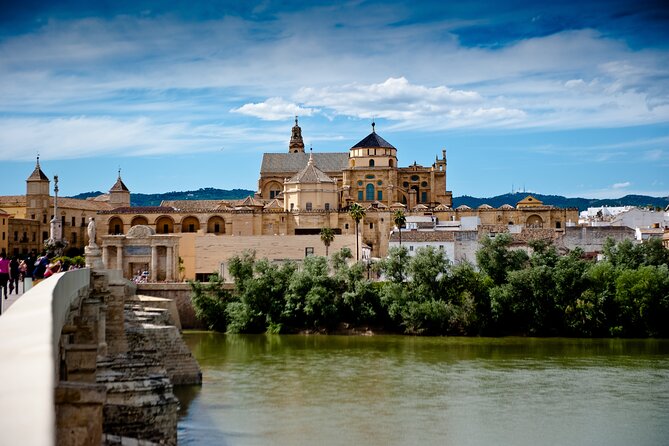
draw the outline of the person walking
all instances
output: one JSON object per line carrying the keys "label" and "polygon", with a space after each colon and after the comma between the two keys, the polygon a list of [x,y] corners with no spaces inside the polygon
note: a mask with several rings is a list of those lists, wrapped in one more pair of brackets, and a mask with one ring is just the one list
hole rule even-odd
{"label": "person walking", "polygon": [[3,295],[6,300],[8,296],[7,284],[8,285],[10,269],[10,261],[6,258],[6,254],[3,250],[0,254],[0,299]]}
{"label": "person walking", "polygon": [[15,256],[11,259],[10,263],[9,292],[15,291],[15,294],[19,294],[20,267],[20,264],[17,257]]}
{"label": "person walking", "polygon": [[44,278],[45,273],[49,265],[49,260],[46,254],[39,257],[35,263],[35,267],[33,271],[33,276],[35,284]]}

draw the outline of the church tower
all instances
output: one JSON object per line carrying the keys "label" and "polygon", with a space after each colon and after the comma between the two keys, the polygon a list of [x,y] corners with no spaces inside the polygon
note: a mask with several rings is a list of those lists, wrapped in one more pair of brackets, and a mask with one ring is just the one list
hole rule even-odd
{"label": "church tower", "polygon": [[120,168],[118,172],[118,177],[116,182],[109,191],[109,202],[112,208],[130,207],[130,191],[123,182],[121,178]]}
{"label": "church tower", "polygon": [[298,118],[296,115],[295,120],[295,125],[292,129],[291,139],[289,145],[289,153],[305,153],[304,148],[305,147],[301,133],[301,129],[298,124]]}
{"label": "church tower", "polygon": [[50,180],[41,169],[38,154],[35,168],[31,175],[26,179],[26,205],[28,215],[39,214],[49,209],[50,201]]}

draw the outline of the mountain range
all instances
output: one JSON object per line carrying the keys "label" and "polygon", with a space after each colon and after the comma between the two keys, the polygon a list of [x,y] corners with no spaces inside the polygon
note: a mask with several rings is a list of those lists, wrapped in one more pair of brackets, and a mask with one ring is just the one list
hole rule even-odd
{"label": "mountain range", "polygon": [[[476,208],[483,204],[487,204],[495,208],[507,204],[514,205],[529,194],[546,204],[562,208],[578,208],[581,212],[589,207],[610,206],[624,206],[651,207],[665,209],[669,204],[669,197],[654,197],[642,195],[627,195],[620,198],[612,199],[571,198],[556,195],[548,195],[516,192],[485,198],[466,196],[453,197],[453,208],[464,204],[471,207]],[[178,191],[156,194],[131,193],[131,206],[158,206],[163,200],[227,200],[242,199],[253,195],[255,191],[243,189],[236,189],[228,190],[212,188],[204,188],[194,191]],[[79,194],[70,198],[84,199],[101,195],[103,192],[96,191]]]}

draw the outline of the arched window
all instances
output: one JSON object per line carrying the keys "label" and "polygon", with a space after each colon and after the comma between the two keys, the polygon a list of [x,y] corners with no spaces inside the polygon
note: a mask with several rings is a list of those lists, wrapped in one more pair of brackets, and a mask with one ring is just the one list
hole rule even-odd
{"label": "arched window", "polygon": [[393,159],[389,159],[389,166],[392,167],[393,167],[394,162]]}
{"label": "arched window", "polygon": [[371,184],[367,184],[366,188],[365,199],[367,201],[374,201],[374,185],[370,183]]}
{"label": "arched window", "polygon": [[311,211],[312,209],[312,202],[307,202],[306,205],[306,209],[307,211]]}
{"label": "arched window", "polygon": [[375,165],[375,163],[373,159],[370,159],[369,162],[369,167],[374,167]]}

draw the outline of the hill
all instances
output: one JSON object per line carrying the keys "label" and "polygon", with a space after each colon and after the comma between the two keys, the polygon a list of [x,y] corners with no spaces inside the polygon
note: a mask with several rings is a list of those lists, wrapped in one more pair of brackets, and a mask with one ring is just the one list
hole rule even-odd
{"label": "hill", "polygon": [[[131,193],[131,206],[158,206],[163,200],[226,200],[243,199],[255,193],[255,191],[242,189],[227,190],[212,188],[204,188],[194,191],[182,191],[184,192],[175,191],[157,194],[153,194]],[[85,192],[72,197],[71,198],[85,199],[101,195],[103,192]]]}
{"label": "hill", "polygon": [[[530,194],[545,204],[563,208],[577,208],[581,211],[589,207],[608,206],[625,206],[625,205],[642,207],[651,206],[665,209],[669,204],[669,197],[655,197],[639,195],[628,195],[615,199],[603,199],[571,198],[555,195],[534,194]],[[255,193],[251,190],[239,189],[228,190],[212,188],[205,188],[194,191],[185,191],[181,192],[175,191],[159,194],[151,194],[131,193],[131,206],[158,206],[164,200],[224,200],[243,199]],[[526,197],[529,193],[510,193],[487,198],[480,198],[469,196],[454,197],[454,208],[463,204],[475,208],[485,203],[496,208],[504,204],[515,206],[517,202]],[[85,199],[103,194],[99,191],[82,193],[70,198]]]}
{"label": "hill", "polygon": [[578,208],[581,212],[589,207],[610,206],[631,206],[644,207],[648,206],[657,207],[664,209],[669,203],[669,197],[655,197],[640,195],[627,195],[621,198],[609,199],[569,198],[556,195],[546,195],[531,193],[510,193],[487,198],[480,198],[468,196],[455,197],[453,201],[453,206],[456,207],[464,204],[469,206],[475,208],[483,204],[487,204],[496,208],[504,204],[508,204],[515,206],[517,202],[530,195],[540,200],[545,204],[563,208]]}

